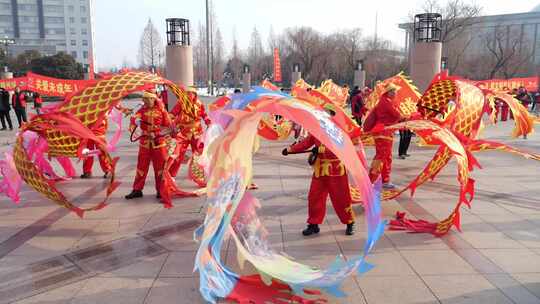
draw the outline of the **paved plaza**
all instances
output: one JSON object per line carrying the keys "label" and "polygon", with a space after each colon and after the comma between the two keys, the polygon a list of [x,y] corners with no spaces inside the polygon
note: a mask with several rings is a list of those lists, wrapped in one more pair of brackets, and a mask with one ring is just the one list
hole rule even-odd
{"label": "paved plaza", "polygon": [[[192,239],[192,233],[204,218],[204,197],[174,200],[174,209],[166,210],[156,201],[152,172],[148,178],[143,199],[128,201],[122,199],[131,189],[136,163],[137,145],[130,143],[125,133],[117,153],[121,158],[117,166],[117,173],[122,184],[113,195],[108,207],[98,212],[88,212],[82,220],[72,213],[55,205],[24,185],[21,204],[15,205],[5,198],[0,200],[0,303],[34,303],[49,304],[110,303],[121,304],[204,303],[199,294],[197,273],[192,273],[194,256],[198,246]],[[387,231],[368,260],[376,267],[361,278],[350,278],[343,283],[348,297],[342,299],[330,298],[328,303],[540,303],[540,163],[499,152],[487,152],[476,155],[484,169],[473,171],[476,182],[476,195],[471,210],[462,210],[462,232],[453,231],[445,237],[437,238],[430,235]],[[281,150],[291,142],[264,142],[254,161],[254,181],[259,187],[254,193],[262,202],[260,213],[268,230],[273,246],[298,260],[314,266],[327,267],[338,253],[348,257],[362,252],[366,229],[362,215],[358,215],[356,235],[348,238],[331,207],[319,235],[315,237],[303,237],[300,232],[305,226],[307,210],[307,194],[311,172],[304,155],[281,156]],[[455,206],[458,194],[455,165],[451,164],[434,181],[418,189],[413,199],[406,195],[383,204],[384,216],[389,219],[398,211],[405,211],[414,217],[432,220],[445,218]],[[60,186],[76,204],[94,203],[102,197],[104,181],[96,161],[92,180],[75,179]],[[413,179],[434,154],[435,149],[412,146],[408,160],[394,159],[394,183],[402,184]],[[512,121],[487,128],[483,137],[508,143],[540,153],[540,135],[534,134],[527,140],[510,138]],[[237,264],[236,251],[232,242],[228,242],[223,251],[226,264],[243,273],[250,273],[250,267],[240,270]],[[0,151],[4,152],[15,137],[15,132],[0,132]],[[194,184],[186,180],[184,171],[177,180],[185,189],[195,190]],[[369,146],[366,153],[371,160],[374,150]]]}

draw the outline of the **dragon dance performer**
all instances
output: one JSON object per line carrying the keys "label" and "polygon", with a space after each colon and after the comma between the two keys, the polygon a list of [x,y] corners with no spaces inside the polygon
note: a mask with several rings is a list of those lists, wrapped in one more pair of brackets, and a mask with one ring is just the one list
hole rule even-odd
{"label": "dragon dance performer", "polygon": [[[92,177],[92,173],[94,158],[92,155],[89,155],[84,158],[83,163],[83,174],[79,177],[83,179]],[[105,141],[106,139],[105,135],[108,128],[108,121],[106,116],[96,127],[92,129],[95,135]],[[104,174],[103,178],[107,178],[110,176],[112,168],[111,164],[107,160],[104,153],[100,153],[98,156],[100,166]],[[126,117],[132,113],[132,109],[125,108],[119,105],[114,108],[123,113]],[[93,152],[97,147],[94,142],[90,141],[87,145],[86,149]]]}
{"label": "dragon dance performer", "polygon": [[[83,179],[92,177],[92,170],[94,161],[94,157],[91,155],[89,155],[84,158],[83,165],[83,174],[79,177]],[[100,166],[104,174],[103,178],[108,178],[110,174],[112,169],[111,165],[106,158],[104,153],[100,153],[98,156]],[[107,129],[108,123],[108,119],[104,118],[97,127],[93,129],[94,134],[105,141],[105,134]],[[89,141],[86,148],[91,151],[96,149],[96,145],[93,141]]]}
{"label": "dragon dance performer", "polygon": [[178,143],[176,156],[177,154],[178,156],[174,161],[170,168],[170,173],[174,178],[178,173],[181,165],[184,160],[185,154],[190,145],[192,153],[199,154],[202,152],[202,146],[199,141],[204,131],[202,125],[201,120],[203,120],[208,128],[211,122],[202,103],[198,98],[197,94],[194,88],[190,87],[186,90],[190,105],[193,105],[194,113],[184,113],[184,108],[180,99],[171,111],[171,115],[175,126],[178,131],[177,142]]}
{"label": "dragon dance performer", "polygon": [[[314,146],[313,154],[316,158],[313,164],[313,173],[308,198],[308,213],[307,228],[301,232],[305,236],[320,233],[319,224],[322,224],[326,213],[326,202],[329,194],[334,209],[341,222],[346,225],[345,235],[354,235],[355,216],[352,207],[352,203],[347,172],[342,162],[318,140],[310,134],[306,138],[281,151],[284,156],[293,153],[303,152]],[[329,104],[327,110],[332,116],[336,113]],[[313,162],[310,156],[310,164]]]}
{"label": "dragon dance performer", "polygon": [[[392,162],[393,131],[382,131],[380,132],[374,132],[375,146],[376,153],[372,162],[369,174],[371,182],[373,183],[378,179],[379,175],[382,176],[383,188],[388,189],[392,189],[396,187],[390,182],[390,178]],[[376,124],[381,124],[385,127],[399,122],[402,118],[394,103],[394,98],[399,87],[391,83],[385,87],[385,93],[381,96],[379,101],[367,119],[363,129],[368,132],[372,130]]]}
{"label": "dragon dance performer", "polygon": [[143,97],[144,106],[131,118],[130,130],[133,132],[137,126],[137,119],[139,120],[142,133],[140,140],[137,164],[137,168],[132,192],[125,196],[126,200],[143,197],[143,190],[151,161],[154,169],[156,193],[156,198],[161,198],[162,178],[162,174],[167,154],[167,139],[165,134],[161,134],[164,128],[172,128],[172,123],[168,114],[155,94],[148,92],[144,92]]}

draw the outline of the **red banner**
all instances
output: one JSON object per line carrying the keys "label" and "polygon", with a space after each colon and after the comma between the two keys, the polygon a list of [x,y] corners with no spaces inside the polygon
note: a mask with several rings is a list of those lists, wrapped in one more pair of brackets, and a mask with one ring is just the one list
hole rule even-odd
{"label": "red banner", "polygon": [[281,82],[282,80],[282,75],[280,61],[279,52],[278,48],[274,48],[274,82]]}
{"label": "red banner", "polygon": [[503,91],[506,87],[510,91],[518,88],[521,86],[525,87],[529,91],[538,91],[538,77],[530,77],[528,78],[523,78],[501,79],[495,79],[489,80],[475,81],[475,85],[479,86],[483,86],[485,89],[489,89],[499,91]]}
{"label": "red banner", "polygon": [[77,91],[92,83],[92,80],[71,80],[48,77],[28,72],[26,76],[17,78],[0,80],[0,87],[2,87],[9,91],[13,90],[18,86],[22,90],[27,90],[40,93],[41,95],[48,96],[64,97]]}

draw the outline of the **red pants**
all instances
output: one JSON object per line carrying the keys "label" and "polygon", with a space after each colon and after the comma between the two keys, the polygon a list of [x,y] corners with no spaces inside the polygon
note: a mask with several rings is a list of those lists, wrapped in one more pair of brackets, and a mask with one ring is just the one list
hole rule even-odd
{"label": "red pants", "polygon": [[188,141],[178,141],[177,152],[178,157],[175,159],[170,167],[169,171],[171,175],[171,176],[176,177],[180,169],[181,165],[185,158],[185,155],[189,146],[191,145],[192,154],[193,153],[200,153],[197,151],[201,150],[196,146],[198,145],[198,141],[193,138],[192,140]]}
{"label": "red pants", "polygon": [[139,146],[139,151],[137,163],[137,167],[136,174],[133,186],[133,190],[143,190],[151,161],[154,169],[155,180],[155,184],[156,192],[159,193],[162,185],[162,173],[166,158],[167,151],[165,147],[157,148],[148,148],[143,146]]}
{"label": "red pants", "polygon": [[506,121],[508,120],[509,108],[507,105],[501,107],[501,121]]}
{"label": "red pants", "polygon": [[326,213],[326,202],[329,194],[334,209],[340,220],[344,224],[348,224],[354,222],[354,215],[351,206],[352,202],[350,192],[347,174],[342,175],[344,176],[333,176],[313,177],[311,183],[308,198],[308,218],[307,222],[310,224],[322,224]]}
{"label": "red pants", "polygon": [[369,174],[371,182],[374,183],[380,175],[382,178],[382,182],[386,183],[390,182],[390,177],[392,162],[392,158],[393,138],[391,133],[388,134],[375,136],[375,147],[376,153],[374,158],[372,162]]}
{"label": "red pants", "polygon": [[[93,156],[89,156],[84,158],[83,165],[83,173],[87,173],[91,175],[93,166],[94,158]],[[100,165],[104,173],[108,173],[111,172],[111,166],[107,161],[103,153],[98,156]],[[89,142],[87,146],[88,150],[95,150],[96,146],[94,142]]]}

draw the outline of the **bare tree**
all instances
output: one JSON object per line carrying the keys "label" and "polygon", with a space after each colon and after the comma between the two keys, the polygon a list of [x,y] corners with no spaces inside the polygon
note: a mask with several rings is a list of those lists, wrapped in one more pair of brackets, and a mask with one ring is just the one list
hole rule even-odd
{"label": "bare tree", "polygon": [[524,40],[524,34],[522,30],[520,31],[513,29],[509,26],[496,26],[492,32],[488,32],[484,37],[486,47],[490,55],[490,69],[488,77],[493,79],[496,75],[500,74],[506,78],[510,78],[516,75],[519,71],[524,69],[527,64],[531,62],[533,54],[526,42]]}
{"label": "bare tree", "polygon": [[139,46],[139,59],[141,66],[146,67],[156,67],[162,64],[160,61],[162,58],[164,53],[163,50],[163,43],[159,33],[153,24],[151,19],[149,19],[147,24],[142,33]]}
{"label": "bare tree", "polygon": [[225,63],[224,44],[222,34],[218,27],[215,31],[214,38],[213,46],[214,68],[213,70],[214,74],[214,79],[218,82],[218,86],[220,88],[223,77],[225,67]]}
{"label": "bare tree", "polygon": [[251,70],[252,80],[257,81],[261,80],[264,72],[263,59],[264,61],[264,51],[261,36],[255,26],[252,32],[249,46],[247,56],[247,61],[250,66]]}

